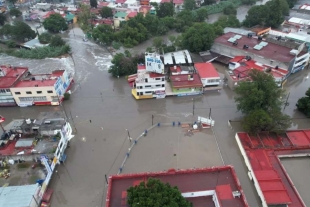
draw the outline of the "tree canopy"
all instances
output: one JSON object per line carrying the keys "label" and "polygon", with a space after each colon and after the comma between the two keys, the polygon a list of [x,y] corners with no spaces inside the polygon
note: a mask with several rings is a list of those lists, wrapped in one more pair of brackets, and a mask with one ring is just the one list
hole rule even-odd
{"label": "tree canopy", "polygon": [[109,7],[102,7],[100,11],[99,11],[102,18],[108,18],[113,17],[113,12],[111,8]]}
{"label": "tree canopy", "polygon": [[257,133],[261,131],[281,132],[287,129],[291,124],[291,120],[289,116],[282,113],[280,108],[283,106],[284,100],[283,102],[284,93],[283,89],[278,87],[273,77],[269,74],[257,70],[253,70],[249,72],[250,81],[244,81],[240,82],[235,91],[236,91],[237,97],[234,99],[237,104],[237,109],[242,112],[245,116],[242,122],[243,127],[247,132],[252,133]]}
{"label": "tree canopy", "polygon": [[114,38],[114,33],[113,28],[109,25],[101,24],[103,25],[100,25],[93,30],[92,35],[94,39],[99,41],[105,44],[109,45],[113,42]]}
{"label": "tree canopy", "polygon": [[227,6],[223,9],[223,13],[226,15],[236,15],[237,13],[237,11],[233,4],[231,4]]}
{"label": "tree canopy", "polygon": [[183,48],[187,48],[188,49],[192,52],[198,52],[205,51],[210,49],[216,36],[215,35],[213,26],[206,23],[195,23],[194,25],[185,31],[182,35],[182,44]]}
{"label": "tree canopy", "polygon": [[50,43],[52,36],[50,33],[46,32],[45,32],[41,34],[40,34],[38,38],[40,43],[42,44],[46,44]]}
{"label": "tree canopy", "polygon": [[66,45],[65,41],[58,35],[55,35],[51,37],[50,44],[49,46],[54,47],[58,47]]}
{"label": "tree canopy", "polygon": [[97,8],[98,4],[97,0],[90,0],[90,6],[93,8]]}
{"label": "tree canopy", "polygon": [[51,32],[57,33],[61,31],[67,30],[68,28],[68,26],[64,18],[59,14],[51,14],[50,16],[43,21],[43,25],[45,29]]}
{"label": "tree canopy", "polygon": [[127,51],[126,54],[122,53],[118,53],[115,55],[114,56],[111,62],[113,65],[110,67],[108,72],[112,74],[115,77],[119,77],[133,74],[137,72],[137,64],[140,63],[144,63],[144,54],[136,55],[132,57]]}
{"label": "tree canopy", "polygon": [[159,6],[158,10],[157,11],[157,16],[160,18],[173,16],[174,14],[174,8],[173,4],[169,2],[164,2],[166,3],[161,3]]}
{"label": "tree canopy", "polygon": [[0,26],[4,25],[6,20],[6,16],[2,13],[0,13]]}
{"label": "tree canopy", "polygon": [[204,22],[205,20],[205,18],[206,20],[208,16],[208,12],[207,9],[203,7],[204,8],[200,8],[196,10],[195,10],[194,14],[194,18],[196,22]]}
{"label": "tree canopy", "polygon": [[186,200],[181,194],[181,193],[177,187],[173,187],[168,183],[164,184],[159,179],[149,178],[147,182],[142,182],[138,185],[134,187],[130,187],[127,191],[127,198],[128,196],[127,204],[131,207],[147,206],[148,207],[192,207],[192,203]]}
{"label": "tree canopy", "polygon": [[243,23],[244,26],[251,27],[256,25],[260,25],[265,26],[276,28],[284,21],[284,15],[289,15],[289,7],[286,0],[271,0],[264,5],[254,6],[250,8]]}
{"label": "tree canopy", "polygon": [[15,5],[15,3],[19,0],[7,0],[10,4]]}
{"label": "tree canopy", "polygon": [[196,7],[196,1],[194,0],[184,0],[183,7],[185,10],[189,10],[190,11],[195,9]]}
{"label": "tree canopy", "polygon": [[300,111],[306,115],[308,117],[310,117],[310,87],[306,92],[305,94],[306,96],[299,99],[296,105],[299,111]]}
{"label": "tree canopy", "polygon": [[8,24],[5,24],[0,30],[0,34],[3,35],[11,36],[13,39],[24,42],[24,41],[29,40],[35,38],[36,34],[35,31],[32,30],[29,25],[21,21],[14,21],[12,25]]}
{"label": "tree canopy", "polygon": [[15,8],[11,8],[13,9],[10,9],[9,14],[12,16],[18,17],[22,15],[22,12],[19,10]]}

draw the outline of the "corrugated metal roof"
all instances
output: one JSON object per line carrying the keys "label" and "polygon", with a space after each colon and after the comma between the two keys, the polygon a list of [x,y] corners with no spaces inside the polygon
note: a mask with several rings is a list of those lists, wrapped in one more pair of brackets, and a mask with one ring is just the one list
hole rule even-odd
{"label": "corrugated metal roof", "polygon": [[1,187],[0,190],[0,207],[29,207],[34,195],[35,195],[39,187],[37,183],[32,185],[17,186]]}
{"label": "corrugated metal roof", "polygon": [[34,140],[33,138],[28,139],[30,138],[26,139],[19,139],[16,143],[15,147],[17,148],[18,147],[28,147],[32,146],[32,144]]}

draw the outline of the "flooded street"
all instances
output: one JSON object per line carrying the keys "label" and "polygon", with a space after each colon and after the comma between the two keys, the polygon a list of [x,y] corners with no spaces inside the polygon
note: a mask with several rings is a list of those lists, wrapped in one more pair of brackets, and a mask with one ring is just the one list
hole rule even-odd
{"label": "flooded street", "polygon": [[[59,207],[99,207],[104,206],[106,188],[104,175],[116,174],[128,148],[127,134],[126,129],[130,131],[131,137],[136,137],[152,124],[151,118],[154,114],[154,123],[178,121],[195,121],[198,115],[203,116],[208,116],[210,107],[212,111],[212,117],[215,121],[214,133],[219,144],[225,164],[230,164],[234,166],[250,206],[260,206],[260,202],[252,184],[248,178],[247,171],[234,138],[235,132],[241,130],[238,122],[233,123],[233,129],[228,127],[228,120],[240,120],[240,114],[237,110],[234,101],[234,93],[226,87],[219,91],[210,91],[201,96],[187,97],[173,97],[156,100],[143,100],[137,101],[132,97],[130,88],[125,78],[116,79],[111,77],[107,70],[110,65],[112,56],[102,47],[90,42],[82,42],[83,34],[79,28],[76,28],[65,37],[72,47],[72,58],[37,60],[27,60],[4,56],[0,56],[0,64],[7,64],[28,66],[31,72],[42,73],[58,69],[66,69],[74,73],[75,81],[72,91],[71,99],[65,102],[63,107],[55,107],[41,106],[22,108],[17,107],[9,108],[0,108],[0,114],[7,118],[7,122],[15,118],[35,118],[40,111],[66,110],[70,121],[76,130],[76,135],[66,153],[68,157],[64,165],[58,166],[59,177],[53,175],[51,187],[55,190],[52,199],[52,205]],[[297,111],[295,106],[296,102],[305,92],[310,84],[310,80],[305,77],[310,73],[309,69],[293,75],[284,87],[291,92],[288,100],[290,105],[286,107],[285,112],[295,118],[293,128],[309,128],[310,121]],[[140,171],[139,166],[148,162],[148,152],[146,152],[143,159],[145,163],[139,159],[139,163],[135,163],[134,171]],[[224,66],[214,63],[223,78]],[[156,145],[149,154],[160,153],[161,148]],[[166,170],[167,164],[157,162],[158,169]],[[175,136],[173,132],[167,131],[166,136]],[[193,98],[195,98],[195,110],[193,115]]]}

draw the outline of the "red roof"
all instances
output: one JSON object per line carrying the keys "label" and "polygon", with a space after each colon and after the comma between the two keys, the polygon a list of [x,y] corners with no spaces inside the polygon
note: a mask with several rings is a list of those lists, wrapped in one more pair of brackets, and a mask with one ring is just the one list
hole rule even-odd
{"label": "red roof", "polygon": [[28,68],[27,67],[23,67],[7,66],[2,65],[1,67],[0,65],[0,70],[5,74],[4,76],[0,76],[0,88],[4,89],[8,89],[14,86],[19,79],[27,72],[28,72]]}
{"label": "red roof", "polygon": [[92,22],[93,25],[100,24],[98,25],[104,24],[109,25],[113,25],[114,23],[113,19],[94,19]]}
{"label": "red roof", "polygon": [[175,65],[176,69],[173,67],[175,66],[171,67],[170,68],[171,73],[172,72],[176,72],[180,73],[182,71],[180,66],[176,66]]}
{"label": "red roof", "polygon": [[212,63],[195,63],[194,65],[196,69],[197,70],[200,77],[201,78],[220,78],[220,76],[217,71],[214,67]]}
{"label": "red roof", "polygon": [[126,2],[126,0],[116,0],[115,3],[119,3],[122,4]]}
{"label": "red roof", "polygon": [[170,3],[172,1],[170,0],[161,0],[160,4],[161,3]]}
{"label": "red roof", "polygon": [[184,0],[173,0],[173,3],[176,4],[183,4]]}
{"label": "red roof", "polygon": [[[50,15],[54,14],[58,14],[60,13],[56,13],[55,11],[50,11],[46,13],[43,17],[43,19],[45,19],[49,17],[50,17]],[[63,18],[64,17],[67,15],[65,14],[60,14]]]}
{"label": "red roof", "polygon": [[[51,73],[53,74],[43,74],[31,75],[31,76],[19,81],[15,86],[14,88],[27,87],[41,87],[54,86],[58,78],[59,77],[63,75],[64,71],[65,70],[57,70],[53,72]],[[34,79],[36,80],[32,80],[32,77],[36,78]]]}
{"label": "red roof", "polygon": [[[172,186],[177,186],[179,190],[183,193],[214,190],[221,207],[249,207],[239,181],[236,175],[234,168],[231,166],[223,166],[221,167],[217,167],[197,169],[179,170],[170,169],[166,172],[153,172],[134,174],[113,175],[109,177],[109,183],[106,200],[106,207],[115,207],[126,206],[126,190],[130,187],[138,184],[143,181],[147,181],[150,177],[158,179],[165,183],[168,183]],[[212,195],[208,196],[204,196],[187,198],[186,199],[193,203],[193,206],[214,206],[214,202],[212,200]],[[234,198],[232,192],[235,191],[240,191],[240,198]]]}
{"label": "red roof", "polygon": [[138,70],[146,70],[146,66],[143,64],[138,64],[137,67]]}
{"label": "red roof", "polygon": [[288,73],[288,71],[280,68],[276,69],[269,66],[260,64],[253,60],[254,59],[248,60],[247,59],[246,61],[245,56],[237,56],[230,60],[230,63],[240,63],[240,66],[237,68],[233,70],[233,75],[237,77],[239,74],[239,79],[249,78],[248,73],[253,69],[259,70],[261,71],[265,71],[265,69],[270,68],[271,68],[271,71],[268,73],[270,74],[275,78],[284,78]]}
{"label": "red roof", "polygon": [[97,7],[99,8],[106,7],[111,3],[109,2],[100,2]]}
{"label": "red roof", "polygon": [[132,18],[136,16],[137,16],[138,12],[130,12],[127,16],[128,18]]}
{"label": "red roof", "polygon": [[[238,34],[231,32],[229,32],[215,39],[215,43],[219,43],[226,46],[227,47],[232,50],[236,49],[243,50],[243,45],[247,45],[249,46],[248,51],[255,54],[266,58],[267,59],[271,59],[282,62],[287,63],[289,63],[295,56],[290,54],[291,48],[286,47],[272,43],[269,42],[267,46],[266,46],[260,50],[253,49],[253,47],[259,43],[257,39],[255,38],[248,38],[247,36],[241,35],[239,35],[243,37],[242,38],[238,40],[238,45],[234,46],[231,42],[228,42],[228,39]],[[304,54],[304,52],[301,52],[300,55]]]}
{"label": "red roof", "polygon": [[163,77],[166,75],[150,72],[152,73],[149,73],[150,78]]}
{"label": "red roof", "polygon": [[241,145],[238,146],[243,149],[245,152],[246,159],[249,161],[260,188],[266,201],[267,205],[286,204],[290,207],[306,207],[285,170],[284,169],[278,156],[283,155],[310,154],[310,130],[291,130],[293,131],[288,131],[284,134],[261,133],[256,136],[251,136],[246,133],[237,133],[238,140],[239,138]]}
{"label": "red roof", "polygon": [[150,9],[153,7],[146,5],[142,5],[141,7],[140,5],[139,12],[150,11]]}
{"label": "red roof", "polygon": [[[176,88],[184,88],[199,87],[203,87],[201,80],[198,74],[178,74],[180,75],[176,75],[170,76],[171,82],[173,87]],[[191,75],[193,76],[193,80],[187,80],[189,79],[188,76]]]}

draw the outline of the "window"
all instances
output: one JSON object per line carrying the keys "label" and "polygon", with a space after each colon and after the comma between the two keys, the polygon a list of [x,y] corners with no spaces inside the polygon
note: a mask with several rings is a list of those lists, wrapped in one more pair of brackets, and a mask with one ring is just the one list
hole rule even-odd
{"label": "window", "polygon": [[15,92],[16,95],[20,95],[22,93],[18,92]]}
{"label": "window", "polygon": [[163,81],[166,79],[162,78],[162,82]]}
{"label": "window", "polygon": [[10,89],[6,89],[6,92],[10,92]]}
{"label": "window", "polygon": [[143,92],[146,94],[152,93],[152,91],[145,91],[147,92]]}
{"label": "window", "polygon": [[62,141],[59,147],[60,151],[62,149],[63,143]]}
{"label": "window", "polygon": [[162,83],[162,87],[165,87],[164,83],[163,85]]}
{"label": "window", "polygon": [[160,87],[162,85],[155,85],[156,87]]}
{"label": "window", "polygon": [[150,88],[152,86],[150,85],[145,85],[145,88]]}
{"label": "window", "polygon": [[37,94],[42,94],[42,91],[37,91]]}
{"label": "window", "polygon": [[160,80],[162,78],[155,78],[155,80]]}
{"label": "window", "polygon": [[0,93],[6,93],[5,90],[6,89],[0,89]]}
{"label": "window", "polygon": [[51,90],[47,91],[47,93],[54,93],[52,92],[54,91]]}
{"label": "window", "polygon": [[26,94],[32,94],[32,92],[30,91],[26,91]]}

